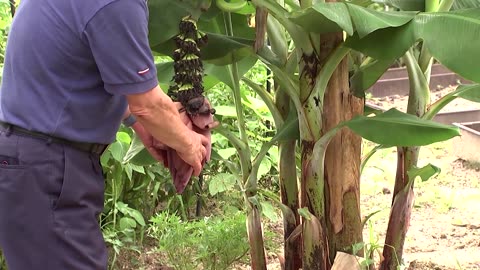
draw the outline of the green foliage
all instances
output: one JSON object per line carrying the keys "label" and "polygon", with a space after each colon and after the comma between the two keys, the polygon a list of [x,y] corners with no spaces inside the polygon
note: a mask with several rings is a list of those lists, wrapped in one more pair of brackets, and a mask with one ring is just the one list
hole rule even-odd
{"label": "green foliage", "polygon": [[453,126],[442,124],[432,121],[427,121],[415,116],[401,112],[393,108],[384,113],[372,117],[368,117],[360,115],[351,120],[343,123],[362,137],[380,144],[394,146],[416,146],[427,145],[432,143],[449,139],[460,135],[459,129]]}
{"label": "green foliage", "polygon": [[7,41],[8,36],[11,22],[12,22],[12,18],[10,6],[10,2],[7,0],[0,0],[0,82],[3,71],[3,67],[6,47]]}
{"label": "green foliage", "polygon": [[245,224],[245,216],[240,213],[226,216],[222,218],[212,217],[197,221],[186,222],[181,220],[178,216],[169,214],[168,212],[163,212],[156,215],[151,218],[152,225],[147,232],[150,236],[158,241],[158,249],[167,255],[169,264],[180,270],[187,269],[228,269],[233,263],[242,261],[248,251],[247,236]]}
{"label": "green foliage", "polygon": [[117,256],[122,249],[130,249],[135,250],[139,249],[143,242],[145,229],[147,225],[145,221],[154,213],[156,205],[161,201],[173,200],[174,196],[173,185],[169,179],[166,170],[162,169],[158,163],[145,165],[140,162],[136,164],[124,162],[128,150],[137,139],[132,140],[133,132],[129,129],[121,129],[117,133],[116,139],[102,156],[101,161],[106,181],[104,209],[100,219],[100,223],[104,236],[105,240],[115,251],[111,260],[111,266],[114,267]]}

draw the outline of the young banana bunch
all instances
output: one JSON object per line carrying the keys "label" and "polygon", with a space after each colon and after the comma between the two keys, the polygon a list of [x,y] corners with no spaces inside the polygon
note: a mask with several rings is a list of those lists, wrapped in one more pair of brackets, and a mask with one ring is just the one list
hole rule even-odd
{"label": "young banana bunch", "polygon": [[190,116],[194,116],[198,114],[214,114],[214,110],[209,107],[206,103],[203,94],[204,90],[203,85],[203,79],[204,71],[200,52],[200,48],[208,42],[208,38],[206,34],[198,30],[196,22],[191,16],[186,16],[181,21],[179,25],[180,32],[174,39],[177,49],[173,52],[174,68],[173,84],[168,88],[168,94],[173,100],[181,103],[184,109]]}

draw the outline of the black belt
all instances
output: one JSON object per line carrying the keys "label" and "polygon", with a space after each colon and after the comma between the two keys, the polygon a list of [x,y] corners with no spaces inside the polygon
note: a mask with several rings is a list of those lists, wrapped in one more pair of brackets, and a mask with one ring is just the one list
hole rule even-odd
{"label": "black belt", "polygon": [[29,136],[35,138],[43,139],[49,142],[51,142],[65,145],[70,146],[77,149],[85,152],[99,154],[101,156],[108,146],[107,144],[89,143],[77,142],[52,136],[38,132],[31,131],[11,124],[0,121],[0,127],[8,131],[8,130],[14,133]]}

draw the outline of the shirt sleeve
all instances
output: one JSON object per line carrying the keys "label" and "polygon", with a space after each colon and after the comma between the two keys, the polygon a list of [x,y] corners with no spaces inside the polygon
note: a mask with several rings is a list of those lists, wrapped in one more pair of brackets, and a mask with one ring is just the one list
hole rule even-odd
{"label": "shirt sleeve", "polygon": [[150,48],[148,38],[148,12],[146,1],[142,0],[116,0],[105,6],[96,13],[89,21],[85,27],[84,31],[84,35],[89,45],[105,86],[105,90],[114,95],[120,95],[133,94],[145,92],[153,88],[158,85],[157,73],[152,54]]}

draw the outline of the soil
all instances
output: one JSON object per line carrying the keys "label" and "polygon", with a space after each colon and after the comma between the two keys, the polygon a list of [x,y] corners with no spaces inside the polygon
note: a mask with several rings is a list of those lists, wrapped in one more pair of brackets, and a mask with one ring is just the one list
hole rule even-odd
{"label": "soil", "polygon": [[[378,106],[382,108],[387,109],[394,107],[403,112],[405,112],[407,107],[408,100],[408,96],[404,95],[394,95],[390,96],[380,97],[374,98],[370,98],[366,101],[372,104]],[[450,103],[441,110],[441,112],[448,112],[464,110],[469,110],[480,109],[480,103],[473,102],[459,98],[457,98]],[[437,89],[432,90],[430,97],[431,104],[433,103],[442,97],[451,92],[455,90],[457,86],[449,86],[449,87]]]}

